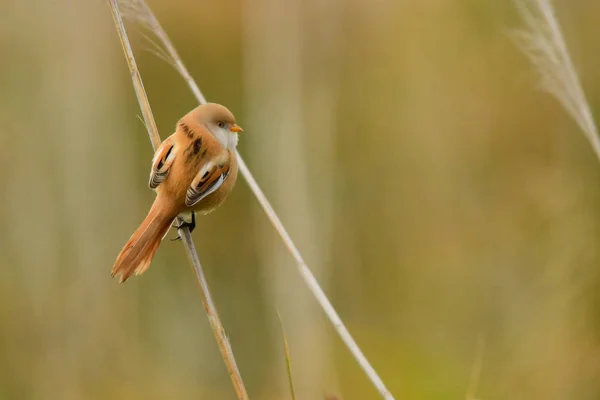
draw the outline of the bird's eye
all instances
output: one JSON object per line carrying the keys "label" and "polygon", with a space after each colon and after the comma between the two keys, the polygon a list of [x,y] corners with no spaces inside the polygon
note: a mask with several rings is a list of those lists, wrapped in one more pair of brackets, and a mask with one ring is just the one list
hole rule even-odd
{"label": "bird's eye", "polygon": [[217,123],[218,127],[222,128],[226,125],[221,121],[218,121]]}

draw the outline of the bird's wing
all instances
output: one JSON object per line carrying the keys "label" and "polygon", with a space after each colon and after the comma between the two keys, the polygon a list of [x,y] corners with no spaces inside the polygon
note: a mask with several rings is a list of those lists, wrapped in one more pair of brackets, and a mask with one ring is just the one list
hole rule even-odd
{"label": "bird's wing", "polygon": [[227,177],[230,171],[230,164],[228,156],[227,159],[219,161],[215,159],[206,161],[193,180],[186,194],[186,206],[192,207],[212,193],[216,191],[223,183]]}
{"label": "bird's wing", "polygon": [[167,177],[171,166],[175,158],[174,143],[171,138],[167,138],[159,147],[156,152],[153,159],[149,182],[149,187],[153,189],[157,188]]}

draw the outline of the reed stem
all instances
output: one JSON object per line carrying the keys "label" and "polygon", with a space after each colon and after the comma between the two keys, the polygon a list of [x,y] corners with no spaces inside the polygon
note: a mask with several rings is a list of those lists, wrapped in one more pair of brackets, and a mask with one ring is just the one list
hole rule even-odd
{"label": "reed stem", "polygon": [[[186,251],[189,260],[195,271],[201,289],[202,301],[212,329],[239,400],[248,400],[249,398],[240,373],[230,344],[211,296],[205,276],[188,227],[184,225],[178,230]],[[116,29],[119,36],[126,60],[130,71],[133,84],[153,148],[157,149],[161,142],[159,134],[143,84],[124,25],[122,17],[117,0],[108,0],[112,13]]]}
{"label": "reed stem", "polygon": [[[332,324],[334,328],[355,359],[384,400],[394,400],[394,398],[351,335],[309,268],[295,244],[241,156],[237,151],[239,170],[263,209],[271,223],[282,239],[285,245],[295,261],[299,273]],[[156,50],[166,51],[167,61],[173,66],[186,82],[199,103],[204,104],[206,100],[195,81],[190,74],[169,38],[150,8],[144,0],[121,0],[129,7],[126,17],[141,24],[154,34],[165,48]]]}

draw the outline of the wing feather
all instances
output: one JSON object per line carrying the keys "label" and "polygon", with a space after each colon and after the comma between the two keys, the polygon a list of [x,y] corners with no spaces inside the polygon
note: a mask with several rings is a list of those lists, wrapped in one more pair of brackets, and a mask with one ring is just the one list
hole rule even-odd
{"label": "wing feather", "polygon": [[169,138],[164,141],[156,152],[153,160],[149,183],[149,187],[153,189],[157,188],[166,178],[169,174],[170,168],[175,158],[174,144],[172,139]]}
{"label": "wing feather", "polygon": [[230,171],[230,166],[229,162],[218,164],[211,161],[208,161],[200,170],[192,182],[186,193],[186,206],[192,207],[205,198],[216,191],[223,183],[227,177]]}

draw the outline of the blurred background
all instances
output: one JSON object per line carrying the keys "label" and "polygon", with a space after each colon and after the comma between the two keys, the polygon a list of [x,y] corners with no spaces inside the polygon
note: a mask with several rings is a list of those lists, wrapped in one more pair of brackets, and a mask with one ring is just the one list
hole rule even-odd
{"label": "blurred background", "polygon": [[[154,0],[149,2],[208,99],[229,106],[245,130],[238,148],[353,336],[397,399],[525,398],[532,399],[598,399],[600,388],[600,165],[582,134],[554,99],[540,91],[536,74],[509,34],[522,24],[511,1],[483,0],[376,1],[340,0],[234,0],[216,1]],[[118,251],[143,218],[155,196],[146,186],[152,154],[108,6],[104,1],[0,0],[0,165],[2,172],[0,215],[0,399],[235,399],[235,395],[202,307],[199,289],[181,244],[164,241],[148,273],[121,286],[109,276]],[[297,399],[324,399],[330,393],[347,400],[379,397],[330,326],[242,177],[222,208],[199,220],[194,237],[217,305],[252,399],[289,399],[278,309],[288,335]],[[557,1],[557,13],[593,110],[600,105],[599,1]],[[162,138],[171,134],[177,120],[197,104],[184,83],[170,66],[143,48],[148,44],[135,26],[128,27]]]}

